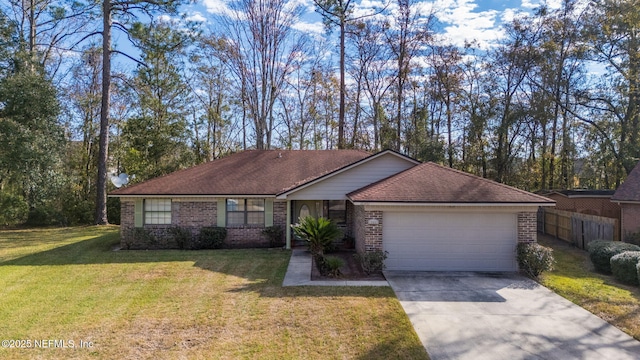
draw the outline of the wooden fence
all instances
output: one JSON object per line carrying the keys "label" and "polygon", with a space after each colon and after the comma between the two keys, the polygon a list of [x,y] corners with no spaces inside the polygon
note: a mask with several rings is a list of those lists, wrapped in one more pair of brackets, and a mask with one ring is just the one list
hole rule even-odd
{"label": "wooden fence", "polygon": [[565,211],[545,208],[541,207],[538,213],[538,231],[571,243],[580,248],[585,249],[589,242],[600,239],[604,240],[619,241],[619,221],[616,219]]}

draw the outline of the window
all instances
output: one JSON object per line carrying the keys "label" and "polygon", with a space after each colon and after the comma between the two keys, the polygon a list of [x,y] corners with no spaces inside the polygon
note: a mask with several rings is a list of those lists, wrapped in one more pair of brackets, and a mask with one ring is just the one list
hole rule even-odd
{"label": "window", "polygon": [[144,204],[144,224],[171,224],[171,199],[145,199]]}
{"label": "window", "polygon": [[256,225],[265,225],[265,203],[264,199],[226,199],[227,222],[227,226]]}
{"label": "window", "polygon": [[328,209],[328,217],[333,220],[337,224],[346,224],[346,201],[342,200],[329,200]]}

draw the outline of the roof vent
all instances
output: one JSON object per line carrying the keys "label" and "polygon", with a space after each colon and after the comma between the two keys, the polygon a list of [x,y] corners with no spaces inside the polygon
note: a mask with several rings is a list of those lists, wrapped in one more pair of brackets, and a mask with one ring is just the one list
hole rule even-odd
{"label": "roof vent", "polygon": [[282,154],[280,151],[278,154],[278,158],[282,158]]}

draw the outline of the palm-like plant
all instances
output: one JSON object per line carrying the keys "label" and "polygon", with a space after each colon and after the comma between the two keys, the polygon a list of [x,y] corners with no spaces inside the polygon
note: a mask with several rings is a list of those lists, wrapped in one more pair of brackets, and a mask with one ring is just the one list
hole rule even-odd
{"label": "palm-like plant", "polygon": [[299,223],[291,225],[295,234],[309,243],[309,249],[312,254],[322,256],[326,248],[331,245],[332,242],[341,236],[341,232],[335,223],[328,219],[322,217],[316,218],[309,216],[299,219]]}

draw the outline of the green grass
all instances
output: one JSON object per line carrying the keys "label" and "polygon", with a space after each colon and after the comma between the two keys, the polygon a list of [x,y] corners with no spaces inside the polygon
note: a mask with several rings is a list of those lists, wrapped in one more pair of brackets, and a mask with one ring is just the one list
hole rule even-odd
{"label": "green grass", "polygon": [[542,284],[560,295],[577,304],[617,327],[640,341],[640,288],[619,283],[611,276],[595,273],[587,252],[574,247],[564,242],[545,236],[539,236],[538,240],[542,245],[552,247],[556,261],[555,271],[542,274],[540,280]]}
{"label": "green grass", "polygon": [[[0,231],[0,340],[66,340],[74,340],[75,348],[0,349],[0,359],[40,358],[169,359],[181,358],[212,359],[262,358],[267,359],[391,359],[428,359],[427,355],[391,289],[370,287],[311,287],[281,288],[290,255],[289,251],[275,250],[146,251],[111,251],[119,242],[118,227],[82,227],[78,228]],[[92,342],[92,348],[77,348],[80,341]]]}

